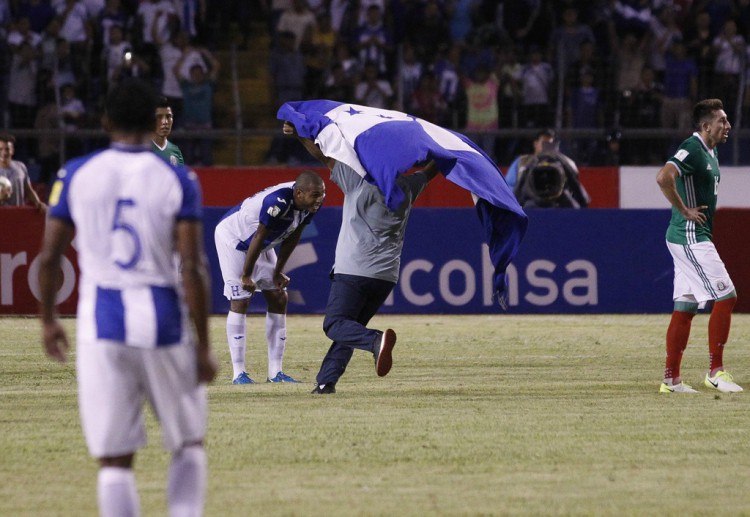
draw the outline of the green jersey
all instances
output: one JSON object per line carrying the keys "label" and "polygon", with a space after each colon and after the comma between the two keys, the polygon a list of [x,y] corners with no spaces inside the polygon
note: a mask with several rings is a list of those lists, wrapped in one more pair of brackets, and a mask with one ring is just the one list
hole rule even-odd
{"label": "green jersey", "polygon": [[707,218],[706,223],[702,225],[686,220],[676,208],[672,207],[672,213],[670,223],[666,235],[667,242],[678,244],[692,244],[711,240],[713,219],[716,209],[720,175],[717,150],[708,148],[698,133],[694,134],[682,143],[675,154],[667,161],[677,167],[679,175],[676,179],[677,192],[685,205],[690,208],[701,206],[708,206],[707,210],[703,212]]}
{"label": "green jersey", "polygon": [[152,151],[168,163],[172,165],[184,164],[183,156],[179,147],[167,140],[165,146],[161,149],[152,139]]}

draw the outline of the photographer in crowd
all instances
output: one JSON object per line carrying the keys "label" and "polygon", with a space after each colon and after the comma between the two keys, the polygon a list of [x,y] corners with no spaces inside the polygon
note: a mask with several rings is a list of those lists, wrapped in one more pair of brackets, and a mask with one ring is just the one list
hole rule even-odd
{"label": "photographer in crowd", "polygon": [[523,208],[533,207],[556,208],[585,208],[589,205],[590,197],[580,181],[577,167],[573,160],[559,151],[554,130],[545,128],[537,134],[533,143],[534,153],[520,156],[515,160],[509,169],[506,179],[509,185],[514,188],[514,194]]}

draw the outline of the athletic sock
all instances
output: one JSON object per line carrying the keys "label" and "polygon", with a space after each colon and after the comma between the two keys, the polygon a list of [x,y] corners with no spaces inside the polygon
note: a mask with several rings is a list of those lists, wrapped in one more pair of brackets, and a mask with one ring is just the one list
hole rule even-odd
{"label": "athletic sock", "polygon": [[282,364],[286,341],[286,314],[271,313],[267,313],[266,320],[266,336],[268,347],[268,378],[273,379],[282,369]]}
{"label": "athletic sock", "polygon": [[233,371],[233,379],[246,370],[245,362],[246,346],[245,338],[246,326],[246,319],[245,314],[236,313],[231,311],[228,313],[226,326],[227,340],[232,361]]}
{"label": "athletic sock", "polygon": [[140,515],[139,501],[133,469],[116,467],[103,467],[99,469],[97,485],[98,501],[100,515],[108,517],[135,517]]}
{"label": "athletic sock", "polygon": [[197,517],[202,516],[205,499],[207,472],[207,463],[205,449],[199,445],[192,445],[174,453],[169,469],[167,497],[170,517]]}
{"label": "athletic sock", "polygon": [[666,356],[664,376],[665,379],[679,379],[680,375],[680,366],[683,353],[687,346],[691,328],[691,323],[694,316],[693,312],[674,311],[667,331],[666,342]]}
{"label": "athletic sock", "polygon": [[736,297],[733,297],[715,302],[709,319],[708,332],[710,367],[710,375],[713,376],[719,370],[723,369],[723,349],[728,339],[731,323],[731,319],[732,311],[737,299]]}

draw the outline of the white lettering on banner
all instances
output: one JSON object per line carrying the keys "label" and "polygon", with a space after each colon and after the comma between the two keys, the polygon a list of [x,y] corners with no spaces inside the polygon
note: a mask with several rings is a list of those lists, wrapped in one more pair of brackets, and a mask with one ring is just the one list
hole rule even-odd
{"label": "white lettering on banner", "polygon": [[[585,272],[585,276],[567,280],[563,286],[563,296],[566,301],[574,306],[593,305],[598,305],[598,276],[596,267],[591,262],[584,260],[574,260],[566,265],[566,272],[571,273],[578,271]],[[574,288],[580,288],[585,289],[584,294],[578,295],[574,293]]]}
{"label": "white lettering on banner", "polygon": [[544,306],[551,305],[557,299],[559,291],[556,283],[552,278],[540,276],[537,273],[541,271],[553,273],[556,268],[555,263],[547,260],[535,260],[528,264],[526,271],[526,278],[531,286],[546,290],[545,294],[539,294],[534,292],[530,292],[525,295],[524,299],[533,305]]}
{"label": "white lettering on banner", "polygon": [[[27,264],[27,252],[22,252],[15,255],[7,254],[0,254],[0,305],[12,306],[14,302],[13,283],[13,274],[17,268]],[[72,295],[75,287],[76,275],[73,265],[67,257],[63,256],[61,262],[61,266],[63,274],[63,282],[56,296],[56,305],[65,301]],[[41,296],[38,278],[40,265],[40,257],[36,256],[32,262],[27,273],[27,282],[32,295],[39,301]]]}
{"label": "white lettering on banner", "polygon": [[[56,295],[55,304],[59,304],[68,299],[71,295],[75,287],[75,271],[73,266],[66,256],[61,256],[61,267],[63,274],[63,281],[61,286]],[[29,268],[27,276],[29,288],[36,299],[41,302],[41,292],[39,282],[40,256],[37,256],[32,262]]]}
{"label": "white lettering on banner", "polygon": [[[456,306],[461,306],[467,304],[474,297],[476,290],[476,276],[470,264],[462,260],[455,259],[446,263],[441,269],[439,275],[439,290],[442,298],[451,305]],[[463,274],[465,287],[463,293],[459,294],[453,293],[450,288],[450,275],[454,272],[459,272]]]}
{"label": "white lettering on banner", "polygon": [[425,306],[434,302],[435,298],[431,293],[418,294],[413,290],[411,280],[413,274],[417,271],[421,271],[429,273],[433,270],[433,263],[423,259],[418,259],[410,262],[402,268],[400,286],[405,299],[410,303],[419,306]]}
{"label": "white lettering on banner", "polygon": [[27,263],[27,256],[26,252],[22,252],[14,256],[10,254],[0,254],[0,304],[5,305],[13,305],[13,274],[15,269]]}
{"label": "white lettering on banner", "polygon": [[[494,305],[492,276],[495,268],[490,260],[488,247],[485,243],[481,247],[481,271],[477,272],[468,262],[458,259],[449,260],[438,271],[437,286],[434,285],[434,278],[431,274],[436,267],[434,263],[425,259],[416,259],[404,264],[398,286],[405,300],[410,304],[421,307],[428,306],[436,301],[435,290],[439,295],[441,300],[453,306],[461,306],[469,304],[475,296],[477,289],[481,289],[482,305],[488,307]],[[551,277],[558,268],[558,264],[546,259],[538,259],[529,263],[524,272],[524,280],[530,286],[522,298],[529,304],[537,306],[548,306],[557,302],[561,293],[564,301],[572,306],[598,305],[598,270],[592,262],[582,259],[571,260],[563,268],[570,276],[563,281]],[[509,306],[516,306],[520,305],[521,289],[518,270],[512,263],[506,270],[508,285],[507,293]],[[429,275],[427,284],[423,283],[423,292],[416,292],[414,282],[416,271]],[[460,274],[464,283],[463,288],[460,292],[455,292],[451,289],[450,278],[452,274]],[[395,303],[392,292],[385,304],[391,306]],[[454,281],[453,289],[458,289],[460,284]],[[479,284],[476,274],[480,273]]]}

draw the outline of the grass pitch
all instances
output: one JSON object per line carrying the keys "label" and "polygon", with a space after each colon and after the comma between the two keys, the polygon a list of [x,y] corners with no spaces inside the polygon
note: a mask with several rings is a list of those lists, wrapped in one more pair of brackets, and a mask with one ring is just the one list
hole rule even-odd
{"label": "grass pitch", "polygon": [[[221,317],[212,318],[212,339],[223,368],[218,381],[210,389],[208,515],[246,514],[281,515],[615,514],[619,515],[750,514],[750,315],[736,315],[725,355],[726,365],[748,392],[730,396],[708,391],[701,383],[708,362],[706,340],[707,315],[697,316],[683,366],[683,378],[702,392],[696,396],[659,395],[667,316],[382,316],[373,320],[373,327],[395,327],[399,336],[392,372],[383,380],[375,376],[372,356],[357,351],[334,396],[309,395],[319,362],[329,344],[321,333],[321,317],[290,316],[285,372],[305,380],[305,384],[230,386],[231,369]],[[78,421],[73,365],[52,364],[41,353],[39,324],[34,319],[2,318],[0,338],[0,515],[95,515],[96,463],[87,456]],[[158,427],[149,417],[150,444],[136,458],[136,473],[144,516],[166,514],[165,488],[168,456],[161,448]],[[248,355],[251,378],[265,380],[264,319],[252,315],[248,323]],[[71,332],[76,321],[65,320]]]}

